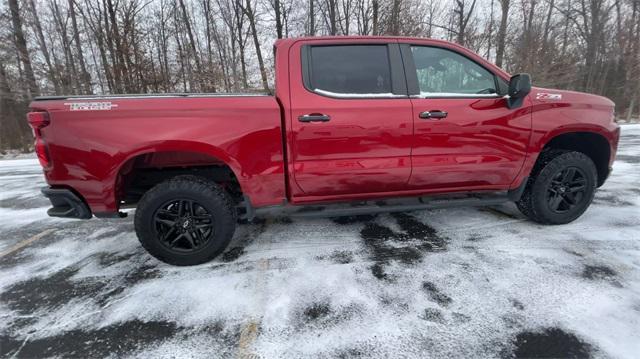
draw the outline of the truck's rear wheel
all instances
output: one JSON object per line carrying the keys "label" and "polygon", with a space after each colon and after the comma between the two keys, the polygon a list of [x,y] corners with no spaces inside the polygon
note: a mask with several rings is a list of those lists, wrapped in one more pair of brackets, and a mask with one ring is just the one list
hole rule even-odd
{"label": "truck's rear wheel", "polygon": [[589,157],[580,152],[560,150],[545,151],[538,160],[525,191],[517,205],[521,212],[534,221],[544,224],[563,224],[571,222],[583,214],[592,202],[595,193],[597,182],[597,171],[594,163]]}
{"label": "truck's rear wheel", "polygon": [[195,176],[180,176],[156,185],[144,195],[138,204],[135,216],[135,229],[141,244],[151,255],[166,263],[183,266],[200,264],[211,260],[224,250],[232,238],[236,223],[235,212],[228,195],[217,184]]}

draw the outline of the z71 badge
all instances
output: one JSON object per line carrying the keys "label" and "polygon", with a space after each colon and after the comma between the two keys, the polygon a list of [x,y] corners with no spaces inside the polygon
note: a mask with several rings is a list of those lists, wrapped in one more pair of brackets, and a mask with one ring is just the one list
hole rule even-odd
{"label": "z71 badge", "polygon": [[546,93],[537,93],[536,95],[536,99],[539,100],[561,100],[562,98],[562,94]]}
{"label": "z71 badge", "polygon": [[110,110],[118,106],[117,104],[113,104],[110,102],[76,102],[72,103],[64,103],[64,105],[70,106],[69,111],[84,111],[105,110]]}

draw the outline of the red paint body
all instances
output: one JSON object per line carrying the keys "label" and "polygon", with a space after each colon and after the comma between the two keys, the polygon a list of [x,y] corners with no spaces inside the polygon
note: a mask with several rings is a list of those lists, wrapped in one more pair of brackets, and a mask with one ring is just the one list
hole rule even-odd
{"label": "red paint body", "polygon": [[[276,44],[276,96],[182,96],[115,97],[33,101],[31,111],[47,111],[51,124],[38,130],[46,143],[51,163],[44,171],[49,186],[71,188],[84,199],[94,213],[116,213],[120,204],[119,179],[129,160],[146,153],[182,152],[183,156],[157,156],[149,166],[164,167],[197,165],[202,157],[230,167],[254,207],[282,204],[286,201],[293,204],[464,191],[515,189],[530,172],[540,151],[554,136],[571,132],[590,132],[604,136],[611,146],[610,166],[615,155],[620,130],[613,120],[613,102],[603,97],[581,93],[533,88],[521,107],[510,110],[502,98],[473,98],[421,99],[408,97],[388,99],[340,99],[323,96],[307,90],[303,85],[300,52],[301,46],[310,44],[405,43],[449,48],[481,64],[506,82],[509,75],[470,51],[451,43],[435,40],[400,38],[339,37],[278,40]],[[110,110],[70,110],[70,103],[106,102],[113,104]],[[331,114],[331,122],[300,123],[297,117],[311,113]],[[448,117],[439,121],[424,121],[417,116],[421,111],[446,110]],[[536,99],[536,92],[562,93],[562,99]]]}

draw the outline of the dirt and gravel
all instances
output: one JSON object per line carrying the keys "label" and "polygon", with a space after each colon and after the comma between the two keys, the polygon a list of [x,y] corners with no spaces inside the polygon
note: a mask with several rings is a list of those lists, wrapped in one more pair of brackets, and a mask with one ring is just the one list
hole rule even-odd
{"label": "dirt and gravel", "polygon": [[47,201],[38,192],[44,184],[36,159],[0,160],[0,357],[334,357],[483,357],[582,357],[635,358],[640,349],[640,125],[624,125],[618,159],[610,180],[598,191],[592,207],[576,222],[561,226],[542,226],[527,221],[512,205],[310,220],[282,218],[262,221],[240,227],[226,253],[208,264],[192,267],[171,267],[150,257],[137,242],[131,220],[65,220],[46,217]]}

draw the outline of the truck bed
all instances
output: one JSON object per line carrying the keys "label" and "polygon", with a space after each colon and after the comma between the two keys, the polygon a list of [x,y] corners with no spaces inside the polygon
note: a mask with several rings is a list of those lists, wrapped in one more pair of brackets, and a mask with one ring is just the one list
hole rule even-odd
{"label": "truck bed", "polygon": [[195,165],[210,166],[227,166],[237,178],[243,192],[250,197],[254,205],[269,205],[281,202],[285,197],[284,167],[280,107],[274,97],[261,94],[215,94],[100,95],[94,96],[41,96],[31,103],[32,111],[47,111],[50,123],[40,130],[48,148],[51,164],[45,171],[45,176],[51,188],[62,187],[71,189],[85,200],[93,213],[116,213],[122,198],[122,191],[127,171],[134,165],[163,168],[175,166],[187,160]]}

